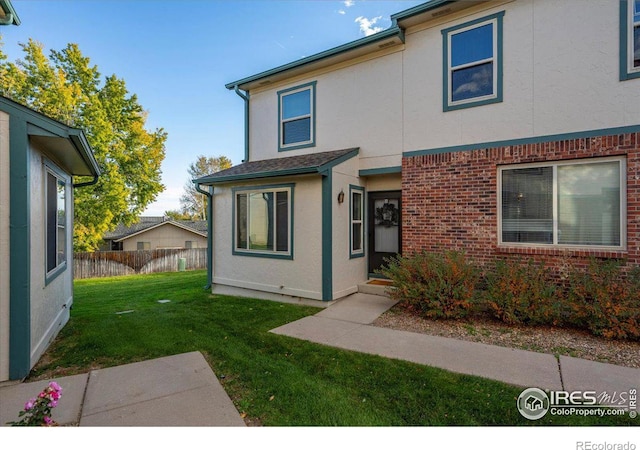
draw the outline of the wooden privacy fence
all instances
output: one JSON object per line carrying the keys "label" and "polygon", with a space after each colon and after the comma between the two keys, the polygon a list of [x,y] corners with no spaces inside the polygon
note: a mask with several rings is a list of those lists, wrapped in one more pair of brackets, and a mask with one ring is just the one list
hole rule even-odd
{"label": "wooden privacy fence", "polygon": [[74,279],[117,276],[126,275],[177,271],[182,268],[183,261],[185,270],[203,269],[207,267],[207,248],[198,248],[196,249],[169,249],[126,251],[113,251],[79,252],[74,254]]}

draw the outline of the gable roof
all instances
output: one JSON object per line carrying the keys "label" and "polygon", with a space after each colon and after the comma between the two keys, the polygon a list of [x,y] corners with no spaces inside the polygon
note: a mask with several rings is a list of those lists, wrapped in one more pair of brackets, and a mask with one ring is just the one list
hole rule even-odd
{"label": "gable roof", "polygon": [[294,175],[313,174],[321,174],[335,166],[357,155],[360,148],[351,148],[340,150],[300,155],[256,161],[250,161],[216,173],[197,179],[192,181],[197,184],[210,185],[232,181]]}
{"label": "gable roof", "polygon": [[459,0],[431,0],[414,7],[391,15],[392,25],[387,29],[371,35],[333,48],[257,74],[228,83],[224,86],[231,90],[238,88],[246,91],[317,69],[322,68],[397,45],[405,44],[404,30],[410,26],[446,15],[490,0],[463,1]]}
{"label": "gable roof", "polygon": [[140,217],[139,221],[128,226],[120,224],[113,231],[105,233],[103,240],[112,240],[116,242],[122,241],[134,236],[153,229],[169,224],[204,237],[207,237],[207,221],[175,220],[160,216],[148,216]]}
{"label": "gable roof", "polygon": [[72,175],[99,177],[100,169],[83,130],[71,127],[5,97],[0,96],[0,111],[4,111],[11,116],[15,116],[25,121],[27,125],[27,134],[33,142],[41,144],[60,165]]}

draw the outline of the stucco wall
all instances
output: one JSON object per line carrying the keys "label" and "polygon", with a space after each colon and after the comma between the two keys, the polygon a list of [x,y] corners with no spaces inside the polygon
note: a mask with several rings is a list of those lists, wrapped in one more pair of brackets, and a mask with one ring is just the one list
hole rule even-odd
{"label": "stucco wall", "polygon": [[[619,1],[543,0],[520,0],[469,15],[463,12],[461,17],[417,32],[407,31],[404,59],[404,150],[408,151],[534,136],[539,136],[636,124],[640,115],[640,79],[619,82]],[[471,21],[504,10],[503,102],[482,106],[443,112],[442,99],[442,29]]]}
{"label": "stucco wall", "polygon": [[47,284],[45,279],[46,271],[45,265],[46,245],[45,193],[46,179],[45,159],[42,150],[30,145],[30,176],[31,202],[30,206],[31,272],[31,366],[35,364],[50,342],[69,319],[69,311],[73,301],[73,283],[72,268],[73,248],[72,244],[73,216],[73,190],[69,183],[65,200],[66,206],[66,226],[67,234],[66,245],[67,263],[66,270]]}
{"label": "stucco wall", "polygon": [[[256,160],[360,146],[360,169],[400,166],[402,152],[501,140],[634,125],[640,115],[640,79],[619,82],[619,2],[612,0],[562,0],[529,0],[500,1],[484,4],[406,29],[406,43],[361,59],[313,72],[301,77],[251,92],[250,159]],[[442,30],[502,11],[506,12],[503,19],[503,102],[443,112],[443,77]],[[316,80],[316,147],[278,152],[278,91]]]}
{"label": "stucco wall", "polygon": [[277,294],[322,300],[321,253],[321,176],[272,179],[243,184],[242,186],[258,186],[295,183],[293,197],[293,260],[277,259],[255,256],[232,255],[232,191],[230,187],[215,187],[214,200],[214,215],[213,282],[217,284],[269,292]]}
{"label": "stucco wall", "polygon": [[151,250],[162,248],[185,248],[185,241],[196,241],[194,248],[207,248],[207,238],[174,225],[170,223],[166,224],[131,237],[123,241],[123,250],[127,251],[138,250],[137,245],[138,242],[149,242]]}
{"label": "stucco wall", "polygon": [[[360,146],[360,169],[401,165],[402,141],[402,53],[381,52],[381,56],[354,65],[340,66],[340,70],[313,74],[303,78],[265,90],[251,93],[251,147],[250,160],[256,160],[335,150]],[[303,84],[316,80],[316,147],[278,152],[278,91]]]}
{"label": "stucco wall", "polygon": [[[365,251],[364,257],[350,258],[350,211],[351,205],[349,191],[350,185],[361,186],[362,182],[358,177],[358,158],[353,158],[333,168],[332,177],[333,185],[331,199],[333,210],[332,217],[333,237],[332,241],[333,261],[333,298],[337,299],[357,291],[357,284],[367,280],[367,272],[366,225],[364,241]],[[337,200],[338,195],[342,190],[345,195],[345,201],[340,205]],[[364,206],[366,211],[366,198],[363,196]]]}
{"label": "stucco wall", "polygon": [[9,156],[9,115],[0,110],[0,263],[4,267],[0,272],[0,381],[7,380],[9,376],[9,323],[10,289],[9,283],[10,265],[9,209],[10,205]]}

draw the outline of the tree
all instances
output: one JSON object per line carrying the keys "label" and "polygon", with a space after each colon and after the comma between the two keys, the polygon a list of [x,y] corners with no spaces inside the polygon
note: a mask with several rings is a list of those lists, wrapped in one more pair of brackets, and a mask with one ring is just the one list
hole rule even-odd
{"label": "tree", "polygon": [[[75,204],[74,250],[89,251],[97,249],[104,233],[115,228],[118,223],[131,224],[165,187],[161,183],[161,164],[165,155],[166,133],[161,129],[150,131],[145,130],[146,114],[135,94],[129,94],[125,82],[114,74],[102,79],[97,67],[91,64],[89,58],[84,56],[76,44],[68,44],[62,51],[51,51],[49,58],[45,56],[42,44],[30,39],[27,44],[21,44],[25,58],[14,63],[6,61],[6,57],[0,52],[0,94],[62,122],[84,130],[102,173],[96,185],[74,190]],[[83,177],[73,182],[88,181]]]}
{"label": "tree", "polygon": [[164,216],[168,217],[173,220],[194,220],[194,217],[188,214],[182,212],[178,210],[168,210],[164,212]]}
{"label": "tree", "polygon": [[200,220],[207,220],[205,196],[197,191],[195,186],[192,180],[230,168],[232,164],[231,160],[225,156],[211,157],[207,157],[200,155],[194,163],[190,164],[188,171],[190,178],[185,184],[184,189],[184,193],[180,199],[182,213],[189,215],[195,219]]}

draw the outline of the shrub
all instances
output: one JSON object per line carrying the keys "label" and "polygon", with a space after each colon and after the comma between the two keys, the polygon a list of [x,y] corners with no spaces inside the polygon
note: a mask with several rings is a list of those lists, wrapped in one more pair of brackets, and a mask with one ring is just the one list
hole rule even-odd
{"label": "shrub", "polygon": [[614,260],[600,261],[593,259],[586,269],[574,269],[570,272],[568,301],[573,311],[572,318],[574,324],[587,328],[594,334],[614,339],[640,339],[640,268],[634,267],[625,274],[622,263]]}
{"label": "shrub", "polygon": [[524,263],[519,260],[514,261],[496,260],[494,267],[486,274],[484,296],[489,311],[498,319],[508,324],[552,324],[557,325],[561,319],[562,291],[553,281],[549,271],[541,264],[537,264],[531,259]]}
{"label": "shrub", "polygon": [[424,317],[431,318],[459,318],[465,316],[472,308],[476,285],[478,278],[476,268],[468,261],[463,253],[454,251],[448,251],[442,254],[421,252],[408,257],[401,256],[387,260],[387,265],[379,272],[393,281],[395,289],[390,292],[392,298],[399,301],[401,305]]}

